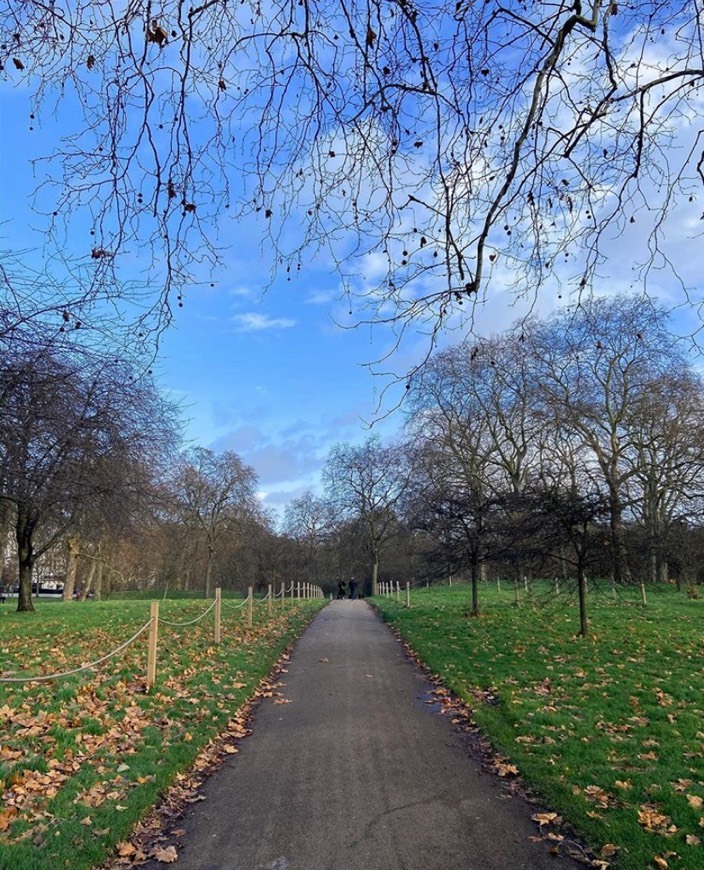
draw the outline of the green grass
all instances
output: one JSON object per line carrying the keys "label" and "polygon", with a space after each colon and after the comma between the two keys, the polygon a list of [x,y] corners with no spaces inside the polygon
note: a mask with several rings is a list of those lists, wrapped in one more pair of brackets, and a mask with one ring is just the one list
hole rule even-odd
{"label": "green grass", "polygon": [[[300,634],[324,601],[277,604],[271,618],[264,603],[256,604],[253,629],[245,627],[244,609],[223,608],[222,644],[214,645],[212,612],[200,622],[186,628],[160,627],[157,683],[150,694],[143,693],[147,642],[145,633],[122,654],[93,671],[49,683],[0,684],[0,870],[85,870],[104,860],[173,781],[176,774],[190,767],[204,747],[222,730],[274,665],[285,647]],[[149,607],[144,601],[39,603],[35,614],[18,614],[7,608],[0,609],[0,672],[3,676],[60,672],[98,658],[128,638],[149,619]],[[206,608],[203,601],[167,600],[160,604],[160,617],[175,622],[193,619]]]}
{"label": "green grass", "polygon": [[[605,844],[615,844],[619,850],[611,866],[636,870],[658,866],[655,856],[667,861],[670,868],[704,868],[704,846],[695,843],[704,839],[704,689],[704,601],[690,601],[670,587],[650,594],[647,609],[639,605],[636,593],[618,597],[592,595],[589,602],[592,636],[585,639],[576,636],[579,625],[575,601],[569,596],[535,595],[518,608],[513,603],[513,591],[482,587],[483,615],[469,618],[469,590],[467,586],[413,591],[410,611],[391,597],[372,599],[384,617],[414,649],[424,663],[472,707],[475,720],[500,754],[517,764],[526,782],[540,794],[550,808],[564,816],[598,853]],[[652,831],[641,824],[649,813]]]}

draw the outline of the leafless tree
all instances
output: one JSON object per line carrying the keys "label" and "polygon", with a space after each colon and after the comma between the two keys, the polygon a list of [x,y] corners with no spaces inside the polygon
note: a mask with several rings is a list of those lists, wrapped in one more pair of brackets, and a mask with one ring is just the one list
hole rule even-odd
{"label": "leafless tree", "polygon": [[259,507],[255,496],[256,476],[252,468],[244,464],[239,456],[230,450],[219,453],[203,448],[196,448],[187,452],[176,465],[169,488],[172,508],[181,523],[198,539],[202,539],[205,549],[206,557],[203,587],[205,598],[212,597],[213,593],[212,577],[216,559],[226,538],[236,538],[241,544],[242,534],[247,519],[258,513]]}
{"label": "leafless tree", "polygon": [[616,583],[629,582],[631,577],[623,531],[624,515],[629,505],[628,484],[635,472],[628,456],[632,435],[629,424],[634,407],[646,398],[653,382],[672,367],[680,367],[681,359],[674,336],[668,331],[665,312],[639,296],[586,301],[573,312],[563,312],[540,324],[534,322],[528,332],[526,347],[536,360],[536,374],[545,425],[565,428],[574,433],[590,449],[608,495],[614,579]]}
{"label": "leafless tree", "polygon": [[[149,278],[158,278],[164,305],[217,261],[223,213],[254,213],[275,245],[271,265],[296,273],[319,248],[328,248],[369,317],[403,324],[425,318],[432,332],[463,304],[491,295],[497,285],[519,294],[536,290],[555,278],[582,289],[598,276],[610,243],[636,225],[643,243],[633,259],[645,281],[653,267],[679,271],[662,231],[668,215],[698,196],[704,175],[701,142],[702,20],[698,4],[680,0],[648,0],[630,4],[601,0],[489,3],[456,2],[275,0],[268,4],[221,0],[148,2],[4,0],[0,4],[0,61],[5,79],[26,86],[32,94],[31,123],[38,126],[42,112],[60,111],[67,135],[46,154],[53,183],[39,191],[37,208],[47,215],[56,247],[63,247],[73,220],[86,232],[82,258],[108,277],[126,252],[150,244],[153,258]],[[383,274],[361,283],[355,257],[373,253],[384,262]]]}
{"label": "leafless tree", "polygon": [[363,528],[366,545],[370,559],[372,595],[376,595],[379,567],[383,550],[395,532],[397,524],[397,508],[409,481],[409,470],[405,450],[399,445],[383,446],[377,437],[371,437],[361,445],[337,444],[330,451],[322,474],[327,497],[341,519],[358,520]]}
{"label": "leafless tree", "polygon": [[[491,369],[492,358],[482,355],[477,344],[464,344],[439,354],[430,361],[409,393],[409,439],[415,446],[413,453],[414,483],[417,523],[427,530],[436,532],[446,541],[456,566],[469,569],[472,588],[472,615],[479,616],[479,577],[491,549],[489,542],[492,531],[490,518],[498,492],[505,491],[506,475],[500,473],[502,457],[495,438],[499,436],[511,469],[517,472],[522,460],[516,452],[513,432],[507,439],[500,418],[487,413],[492,391],[487,368]],[[507,393],[504,397],[507,405],[512,401]]]}
{"label": "leafless tree", "polygon": [[650,583],[666,582],[669,577],[665,555],[668,533],[676,520],[686,520],[699,513],[699,505],[704,491],[701,483],[704,472],[704,385],[700,377],[688,368],[680,367],[652,380],[647,389],[629,409],[628,424],[630,435],[629,461],[632,465],[631,498],[634,514],[646,531]]}
{"label": "leafless tree", "polygon": [[148,378],[137,379],[128,365],[76,349],[73,355],[56,353],[50,340],[43,349],[3,358],[0,366],[0,498],[11,506],[14,516],[19,572],[18,610],[32,610],[32,571],[37,558],[59,542],[71,529],[76,516],[91,504],[95,515],[129,493],[135,483],[131,470],[137,460],[156,456],[160,447],[168,444],[174,429],[167,406],[160,400]]}
{"label": "leafless tree", "polygon": [[[301,555],[301,566],[308,581],[320,582],[326,573],[329,581],[331,570],[330,560],[325,558],[327,545],[335,528],[334,512],[331,504],[326,500],[318,497],[308,491],[301,496],[289,503],[286,507],[284,516],[283,531],[295,541]],[[327,565],[322,564],[327,561]]]}

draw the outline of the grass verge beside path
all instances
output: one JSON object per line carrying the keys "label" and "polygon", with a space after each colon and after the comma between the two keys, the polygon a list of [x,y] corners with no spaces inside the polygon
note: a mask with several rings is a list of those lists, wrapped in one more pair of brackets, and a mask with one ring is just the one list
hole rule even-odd
{"label": "grass verge beside path", "polygon": [[372,599],[385,620],[394,626],[426,665],[471,706],[475,720],[499,753],[517,765],[526,782],[575,828],[605,860],[603,866],[633,870],[651,868],[704,869],[704,601],[689,601],[669,588],[651,595],[647,609],[626,598],[591,597],[590,604],[591,638],[576,638],[579,622],[574,601],[555,595],[514,607],[511,592],[484,591],[484,614],[479,618],[469,618],[469,589],[456,587],[413,591],[411,610],[391,598]]}
{"label": "grass verge beside path", "polygon": [[[253,628],[246,629],[244,609],[222,608],[222,644],[214,645],[213,612],[194,625],[177,629],[160,624],[157,681],[150,695],[143,691],[148,636],[142,635],[124,653],[95,670],[49,683],[0,684],[0,870],[87,870],[105,859],[180,772],[188,769],[202,749],[218,734],[274,666],[284,649],[301,633],[325,601],[277,602],[271,617],[264,602],[256,604]],[[72,668],[115,649],[149,619],[149,605],[143,601],[39,603],[35,615],[0,610],[0,676],[45,675]],[[198,616],[210,601],[162,601],[160,618],[183,623]]]}

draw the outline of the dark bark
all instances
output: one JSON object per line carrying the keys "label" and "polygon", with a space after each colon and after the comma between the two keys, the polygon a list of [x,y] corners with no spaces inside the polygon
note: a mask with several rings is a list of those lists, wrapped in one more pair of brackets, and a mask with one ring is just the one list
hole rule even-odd
{"label": "dark bark", "polygon": [[32,583],[35,558],[33,543],[33,532],[36,524],[26,510],[21,505],[17,511],[16,534],[19,574],[18,612],[33,612],[35,608],[32,599]]}
{"label": "dark bark", "polygon": [[480,615],[479,594],[479,588],[478,590],[480,572],[478,563],[474,559],[471,565],[470,572],[472,595],[472,606],[470,614],[473,617],[477,617]]}
{"label": "dark bark", "polygon": [[584,566],[584,561],[580,554],[578,557],[577,566],[578,594],[579,606],[580,626],[579,635],[585,638],[588,634],[587,601],[587,581]]}

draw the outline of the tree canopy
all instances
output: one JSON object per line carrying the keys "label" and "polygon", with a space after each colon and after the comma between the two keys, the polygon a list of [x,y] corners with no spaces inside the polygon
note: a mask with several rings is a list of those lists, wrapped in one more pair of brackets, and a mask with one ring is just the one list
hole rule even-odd
{"label": "tree canopy", "polygon": [[30,89],[32,126],[58,109],[62,136],[46,152],[49,179],[39,192],[36,207],[46,215],[56,250],[78,237],[78,253],[101,281],[110,281],[137,247],[151,248],[152,305],[167,316],[189,282],[205,279],[236,231],[224,216],[254,214],[273,245],[272,268],[295,274],[322,248],[335,260],[360,313],[385,322],[424,321],[432,332],[461,307],[504,289],[519,295],[567,283],[578,290],[596,279],[615,239],[626,237],[638,280],[647,281],[653,269],[681,274],[687,291],[686,258],[679,260],[667,242],[666,221],[678,209],[678,238],[693,236],[704,170],[701,145],[702,23],[697,4],[676,0],[471,3],[459,2],[275,0],[267,4],[221,0],[117,3],[75,0],[4,2],[0,2],[0,76]]}

